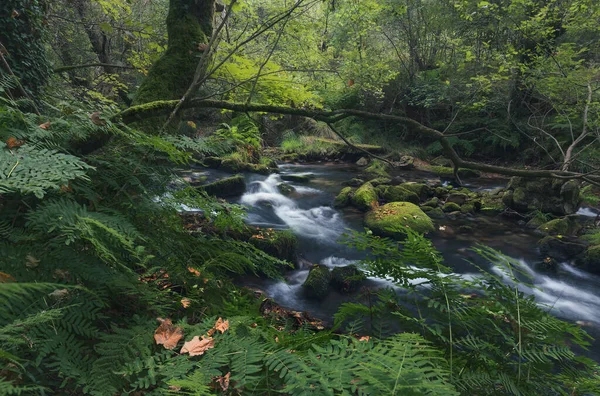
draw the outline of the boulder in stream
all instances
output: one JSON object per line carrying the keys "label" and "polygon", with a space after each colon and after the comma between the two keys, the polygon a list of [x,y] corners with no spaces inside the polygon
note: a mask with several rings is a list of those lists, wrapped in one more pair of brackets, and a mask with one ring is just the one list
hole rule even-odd
{"label": "boulder in stream", "polygon": [[409,202],[392,202],[374,209],[365,215],[365,224],[376,235],[392,237],[402,239],[405,235],[407,227],[419,233],[425,234],[434,230],[433,221],[417,206]]}
{"label": "boulder in stream", "polygon": [[331,275],[331,283],[332,287],[341,292],[345,292],[346,293],[356,291],[360,285],[366,278],[365,274],[355,265],[351,264],[346,266],[336,267],[332,270]]}
{"label": "boulder in stream", "polygon": [[591,273],[600,274],[600,245],[595,245],[590,247],[585,251],[583,262],[586,270]]}
{"label": "boulder in stream", "polygon": [[513,177],[508,184],[507,190],[503,197],[503,203],[508,207],[519,212],[530,212],[536,210],[561,216],[573,214],[580,208],[579,186],[575,181],[565,181],[558,179],[541,178],[529,179],[518,177]]}
{"label": "boulder in stream", "polygon": [[241,195],[245,192],[246,186],[243,176],[239,175],[228,177],[202,186],[196,187],[200,190],[205,191],[208,195],[212,195],[221,198]]}
{"label": "boulder in stream", "polygon": [[287,183],[280,183],[276,185],[280,193],[285,196],[288,196],[296,191],[295,187]]}
{"label": "boulder in stream", "polygon": [[341,191],[335,198],[333,206],[336,208],[341,208],[350,205],[353,192],[354,189],[351,187],[346,187],[341,190]]}
{"label": "boulder in stream", "polygon": [[422,183],[409,182],[399,185],[403,188],[414,193],[418,196],[420,200],[425,200],[433,194],[432,189],[427,185]]}
{"label": "boulder in stream", "polygon": [[371,183],[367,182],[357,189],[351,199],[352,204],[357,208],[361,210],[366,211],[370,209],[373,203],[378,201],[377,193],[376,193],[375,189]]}
{"label": "boulder in stream", "polygon": [[446,199],[447,204],[449,202],[455,203],[460,206],[461,205],[465,204],[468,199],[467,195],[463,193],[450,193]]}
{"label": "boulder in stream", "polygon": [[551,220],[539,226],[537,230],[543,233],[551,235],[574,235],[581,227],[574,218],[568,216],[561,218]]}
{"label": "boulder in stream", "polygon": [[384,200],[388,202],[410,202],[417,205],[420,201],[419,196],[414,192],[402,187],[402,185],[392,186],[382,185],[377,188],[378,195]]}
{"label": "boulder in stream", "polygon": [[314,265],[311,269],[307,278],[303,285],[304,292],[308,297],[316,299],[322,299],[326,297],[329,291],[329,284],[331,280],[331,274],[329,270],[326,266],[322,265]]}
{"label": "boulder in stream", "polygon": [[539,249],[542,255],[547,256],[560,261],[565,261],[574,258],[585,251],[586,247],[582,244],[576,242],[570,241],[565,238],[559,238],[551,236],[547,236],[538,242]]}

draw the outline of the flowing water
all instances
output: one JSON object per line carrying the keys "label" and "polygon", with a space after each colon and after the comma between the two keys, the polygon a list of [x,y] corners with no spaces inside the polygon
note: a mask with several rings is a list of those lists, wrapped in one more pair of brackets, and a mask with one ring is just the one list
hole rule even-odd
{"label": "flowing water", "polygon": [[[248,207],[247,224],[277,229],[291,229],[297,236],[303,265],[287,274],[285,281],[275,281],[255,278],[245,279],[244,283],[261,289],[283,306],[295,310],[304,310],[325,321],[330,321],[340,304],[353,298],[333,291],[324,301],[317,301],[306,298],[302,291],[302,284],[308,275],[309,263],[318,263],[331,267],[348,265],[362,258],[362,253],[354,250],[339,242],[348,230],[362,230],[362,213],[352,209],[335,210],[332,206],[335,195],[342,189],[341,183],[357,175],[358,171],[355,167],[347,165],[284,165],[280,167],[281,174],[309,174],[313,176],[308,183],[289,183],[297,190],[288,196],[282,195],[276,185],[282,182],[280,175],[263,176],[252,174],[247,175],[247,191],[238,201]],[[478,243],[482,243],[518,260],[522,271],[530,275],[533,287],[518,286],[526,293],[535,295],[537,301],[557,316],[586,326],[586,330],[596,338],[600,338],[600,278],[582,271],[565,262],[560,264],[556,272],[548,273],[536,269],[541,260],[536,246],[540,237],[510,221],[497,217],[471,216],[466,218],[434,220],[437,230],[428,236],[444,257],[446,265],[459,275],[466,278],[478,276],[478,271],[472,263],[503,277],[502,271],[477,255],[469,249]],[[398,174],[408,180],[422,181],[426,180],[439,181],[436,177],[426,173],[410,171]],[[482,181],[468,187],[474,190],[487,190],[503,186],[498,180]],[[366,282],[372,286],[391,286],[390,281],[370,277]],[[595,345],[592,356],[600,361],[600,345]],[[584,208],[579,215],[595,216],[595,212]],[[440,225],[446,226],[444,232],[437,229]]]}

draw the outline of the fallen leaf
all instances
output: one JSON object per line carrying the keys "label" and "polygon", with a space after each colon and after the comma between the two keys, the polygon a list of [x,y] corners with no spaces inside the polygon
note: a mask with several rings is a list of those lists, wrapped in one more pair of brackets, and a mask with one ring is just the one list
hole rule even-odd
{"label": "fallen leaf", "polygon": [[91,121],[96,125],[100,126],[104,126],[106,125],[106,121],[101,119],[100,116],[100,112],[94,112],[90,117]]}
{"label": "fallen leaf", "polygon": [[23,140],[19,140],[14,137],[9,137],[6,142],[7,147],[10,149],[17,148],[25,144],[25,141]]}
{"label": "fallen leaf", "polygon": [[69,292],[68,291],[67,289],[58,289],[48,294],[48,296],[57,299],[61,299],[67,296]]}
{"label": "fallen leaf", "polygon": [[11,14],[11,18],[14,18],[12,19],[19,17],[20,15],[20,13],[16,10],[14,8]]}
{"label": "fallen leaf", "polygon": [[368,342],[370,340],[370,336],[363,336],[359,338],[359,341],[363,341]]}
{"label": "fallen leaf", "polygon": [[196,276],[200,276],[201,273],[197,269],[190,267],[187,268],[188,271]]}
{"label": "fallen leaf", "polygon": [[3,272],[0,272],[0,283],[3,283],[16,282],[16,279],[10,275]]}
{"label": "fallen leaf", "polygon": [[275,338],[275,342],[278,343],[279,341],[279,339],[277,335]]}
{"label": "fallen leaf", "polygon": [[212,337],[208,337],[202,336],[201,340],[197,335],[191,340],[185,343],[184,344],[180,352],[182,354],[187,353],[191,356],[195,356],[205,354],[203,353],[209,349],[214,348],[214,340]]}
{"label": "fallen leaf", "polygon": [[39,126],[41,129],[48,130],[50,126],[51,125],[49,121],[46,122],[39,125]]}
{"label": "fallen leaf", "polygon": [[180,327],[174,327],[171,320],[167,319],[157,318],[157,320],[161,323],[154,333],[154,338],[157,345],[163,345],[165,349],[171,350],[175,348],[184,335],[184,330]]}
{"label": "fallen leaf", "polygon": [[64,184],[60,186],[60,188],[61,192],[65,193],[72,192],[73,190],[70,184],[68,185],[64,185]]}
{"label": "fallen leaf", "polygon": [[214,328],[222,334],[229,328],[229,321],[227,320],[223,321],[221,317],[220,316],[215,324]]}
{"label": "fallen leaf", "polygon": [[229,372],[224,376],[218,376],[217,378],[217,382],[220,386],[224,392],[228,390],[229,386],[230,378],[230,372]]}
{"label": "fallen leaf", "polygon": [[439,226],[439,230],[441,231],[445,231],[446,230],[446,226]]}
{"label": "fallen leaf", "polygon": [[41,260],[36,259],[33,255],[29,254],[26,257],[26,264],[25,262],[26,267],[31,268],[35,268],[39,265],[40,261]]}
{"label": "fallen leaf", "polygon": [[349,82],[347,83],[349,87],[354,85],[354,80],[352,79],[347,81]]}
{"label": "fallen leaf", "polygon": [[184,308],[188,308],[191,304],[191,300],[187,298],[182,298],[181,301],[181,303]]}

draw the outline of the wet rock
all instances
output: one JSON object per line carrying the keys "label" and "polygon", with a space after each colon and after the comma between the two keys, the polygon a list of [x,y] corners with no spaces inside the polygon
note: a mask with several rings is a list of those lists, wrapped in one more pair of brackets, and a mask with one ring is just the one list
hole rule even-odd
{"label": "wet rock", "polygon": [[537,230],[543,233],[551,235],[574,235],[581,227],[574,218],[568,217],[563,217],[565,218],[560,218],[549,221],[539,226]]}
{"label": "wet rock", "polygon": [[361,157],[357,162],[356,160],[356,165],[359,166],[367,166],[369,163],[369,159],[365,157]]}
{"label": "wet rock", "polygon": [[366,182],[362,179],[357,178],[353,178],[350,180],[342,183],[342,185],[347,186],[354,187],[358,187],[364,184]]}
{"label": "wet rock", "polygon": [[559,238],[551,236],[547,236],[538,242],[541,254],[544,256],[550,257],[556,260],[563,261],[574,258],[585,250],[585,245],[569,241],[564,238]]}
{"label": "wet rock", "polygon": [[454,212],[458,212],[460,213],[461,208],[457,203],[451,202],[446,202],[442,207],[442,211],[448,213]]}
{"label": "wet rock", "polygon": [[405,170],[413,169],[414,167],[414,158],[410,156],[406,155],[405,155],[400,158],[400,161],[396,162],[394,162],[394,167],[398,169]]}
{"label": "wet rock", "polygon": [[585,253],[583,261],[585,266],[585,269],[591,273],[600,274],[600,245],[596,245],[588,248]]}
{"label": "wet rock", "polygon": [[212,183],[197,187],[197,189],[204,191],[209,195],[211,195],[222,198],[227,197],[237,196],[242,194],[245,192],[246,186],[243,176],[239,175],[234,176],[230,177],[219,180]]}
{"label": "wet rock", "polygon": [[367,182],[357,189],[351,199],[352,204],[357,208],[361,210],[366,211],[370,209],[373,203],[378,201],[377,193],[371,183]]}
{"label": "wet rock", "polygon": [[202,161],[205,166],[210,168],[214,168],[215,169],[220,167],[222,160],[221,158],[217,157],[207,157],[202,160]]}
{"label": "wet rock", "polygon": [[540,178],[532,179],[528,179],[517,177],[513,177],[510,181],[503,197],[503,203],[508,207],[519,212],[530,212],[536,210],[561,216],[575,213],[580,206],[579,185],[574,181],[565,182],[559,179]]}
{"label": "wet rock", "polygon": [[423,206],[428,206],[434,208],[438,206],[440,202],[440,199],[437,197],[433,197],[433,198],[423,203]]}
{"label": "wet rock", "polygon": [[434,195],[439,198],[441,199],[445,199],[448,196],[449,192],[447,188],[443,187],[436,187],[434,191]]}
{"label": "wet rock", "polygon": [[288,196],[296,191],[296,189],[291,185],[287,183],[279,183],[277,186],[277,187],[279,191],[282,195]]}
{"label": "wet rock", "polygon": [[442,209],[438,208],[432,208],[431,210],[427,212],[427,215],[431,218],[437,219],[441,219],[446,217]]}
{"label": "wet rock", "polygon": [[459,226],[459,232],[468,234],[473,232],[474,230],[472,226],[466,225],[463,225]]}
{"label": "wet rock", "polygon": [[352,264],[346,266],[334,268],[331,273],[331,283],[332,287],[341,292],[345,292],[346,293],[356,291],[360,286],[360,285],[366,278],[365,274],[356,267],[357,266]]}
{"label": "wet rock", "polygon": [[219,168],[231,172],[248,172],[262,174],[268,174],[277,172],[277,168],[270,168],[266,165],[262,164],[246,163],[239,160],[235,158],[223,158],[219,167]]}
{"label": "wet rock", "polygon": [[307,278],[303,285],[303,288],[306,295],[311,298],[321,300],[325,298],[329,292],[329,284],[331,280],[331,274],[329,270],[326,266],[320,265],[314,265],[312,269],[311,269]]}
{"label": "wet rock", "polygon": [[380,178],[376,178],[372,180],[368,181],[375,187],[377,187],[381,185],[390,185],[393,179],[381,177]]}
{"label": "wet rock", "polygon": [[258,229],[259,230],[250,229],[253,234],[248,240],[252,245],[268,254],[272,256],[295,264],[297,262],[298,252],[298,243],[296,235],[292,232],[288,230]]}
{"label": "wet rock", "polygon": [[394,202],[378,207],[366,214],[365,219],[365,225],[372,230],[375,235],[386,236],[397,238],[403,238],[408,228],[419,233],[425,234],[434,230],[433,223],[429,217],[417,206],[408,202]]}
{"label": "wet rock", "polygon": [[301,183],[306,183],[310,181],[314,176],[313,174],[286,174],[280,176],[282,180],[287,181]]}
{"label": "wet rock", "polygon": [[465,204],[468,198],[467,194],[461,193],[450,193],[446,199],[446,202],[456,203],[458,206]]}
{"label": "wet rock", "polygon": [[476,212],[475,204],[471,202],[469,202],[460,206],[460,212],[464,214],[472,214]]}
{"label": "wet rock", "polygon": [[350,205],[354,189],[351,187],[346,187],[341,190],[341,191],[336,197],[334,201],[334,207],[339,208],[345,207],[349,205]]}
{"label": "wet rock", "polygon": [[413,192],[418,196],[420,200],[425,200],[433,194],[431,189],[428,185],[420,183],[410,182],[406,183],[404,183],[400,185],[400,187]]}
{"label": "wet rock", "polygon": [[410,202],[414,204],[418,204],[420,200],[417,194],[413,192],[402,187],[402,184],[397,186],[379,186],[377,190],[379,196],[384,200],[388,202]]}
{"label": "wet rock", "polygon": [[384,177],[389,178],[390,176],[388,172],[389,168],[389,164],[385,162],[378,160],[373,160],[369,166],[365,169],[365,173],[366,172],[372,176],[379,177]]}

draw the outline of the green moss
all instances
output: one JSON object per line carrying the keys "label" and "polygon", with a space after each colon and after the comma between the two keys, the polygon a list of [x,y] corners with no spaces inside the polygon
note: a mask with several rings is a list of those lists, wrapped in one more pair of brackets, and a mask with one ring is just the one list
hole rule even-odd
{"label": "green moss", "polygon": [[378,190],[380,195],[385,201],[390,202],[410,202],[416,204],[418,204],[420,200],[417,194],[400,186],[379,186],[383,188]]}
{"label": "green moss", "polygon": [[436,187],[434,191],[434,195],[439,198],[444,198],[449,194],[449,190],[443,187]]}
{"label": "green moss", "polygon": [[367,182],[357,189],[351,199],[352,204],[357,208],[361,210],[366,211],[370,209],[373,202],[377,202],[378,200],[377,194],[374,188],[371,183]]}
{"label": "green moss", "polygon": [[329,285],[331,278],[331,274],[328,268],[324,266],[320,265],[314,265],[312,269],[311,269],[307,278],[303,285],[304,290],[306,295],[311,298],[318,299],[322,299],[326,297],[329,291]]}
{"label": "green moss", "polygon": [[475,206],[473,203],[469,202],[462,205],[460,208],[461,213],[465,213],[466,214],[475,212]]}
{"label": "green moss", "polygon": [[369,166],[365,169],[365,172],[378,177],[389,178],[390,176],[388,172],[389,165],[386,163],[379,160],[373,160]]}
{"label": "green moss", "polygon": [[461,209],[461,207],[457,204],[453,202],[448,202],[444,204],[442,208],[442,211],[447,213],[450,212],[460,211]]}
{"label": "green moss", "polygon": [[432,193],[432,191],[430,187],[425,184],[412,182],[407,182],[409,183],[403,183],[399,186],[414,193],[418,196],[420,200],[424,200],[428,198]]}
{"label": "green moss", "polygon": [[348,266],[338,267],[334,268],[331,272],[331,285],[339,291],[344,292],[351,292],[357,290],[360,285],[366,278],[365,274],[361,271],[354,265],[346,265]]}
{"label": "green moss", "polygon": [[375,187],[382,185],[386,185],[390,184],[392,180],[389,178],[381,177],[368,181]]}
{"label": "green moss", "polygon": [[565,218],[560,218],[549,221],[539,226],[538,230],[551,235],[573,235],[577,233],[581,228],[577,221],[568,217],[563,217]]}
{"label": "green moss", "polygon": [[362,179],[357,178],[353,178],[348,181],[342,183],[342,185],[353,187],[359,187],[366,182]]}
{"label": "green moss", "polygon": [[289,230],[283,230],[263,229],[255,230],[251,229],[253,235],[249,238],[249,242],[257,248],[274,257],[294,263],[296,262],[298,251],[298,244],[296,235]]}
{"label": "green moss", "polygon": [[434,208],[438,206],[440,202],[440,199],[437,197],[435,197],[423,203],[423,206],[428,206]]}
{"label": "green moss", "polygon": [[293,186],[287,183],[279,183],[277,186],[278,189],[281,194],[287,196],[295,192],[296,190]]}
{"label": "green moss", "polygon": [[430,218],[441,219],[446,217],[442,209],[438,208],[432,208],[432,210],[428,211],[427,214]]}
{"label": "green moss", "polygon": [[596,245],[594,246],[590,246],[586,251],[584,257],[584,261],[596,274],[600,268],[600,245]]}
{"label": "green moss", "polygon": [[377,235],[401,238],[405,235],[407,227],[422,234],[434,231],[433,223],[429,217],[417,206],[408,202],[393,202],[374,209],[365,215],[365,225],[372,230]]}
{"label": "green moss", "polygon": [[345,187],[336,197],[334,201],[334,207],[339,208],[347,206],[350,204],[352,195],[353,189],[352,187]]}
{"label": "green moss", "polygon": [[240,195],[244,193],[246,188],[245,182],[243,176],[239,175],[225,178],[206,185],[197,187],[199,189],[205,191],[209,195],[213,195],[219,197],[227,197]]}

